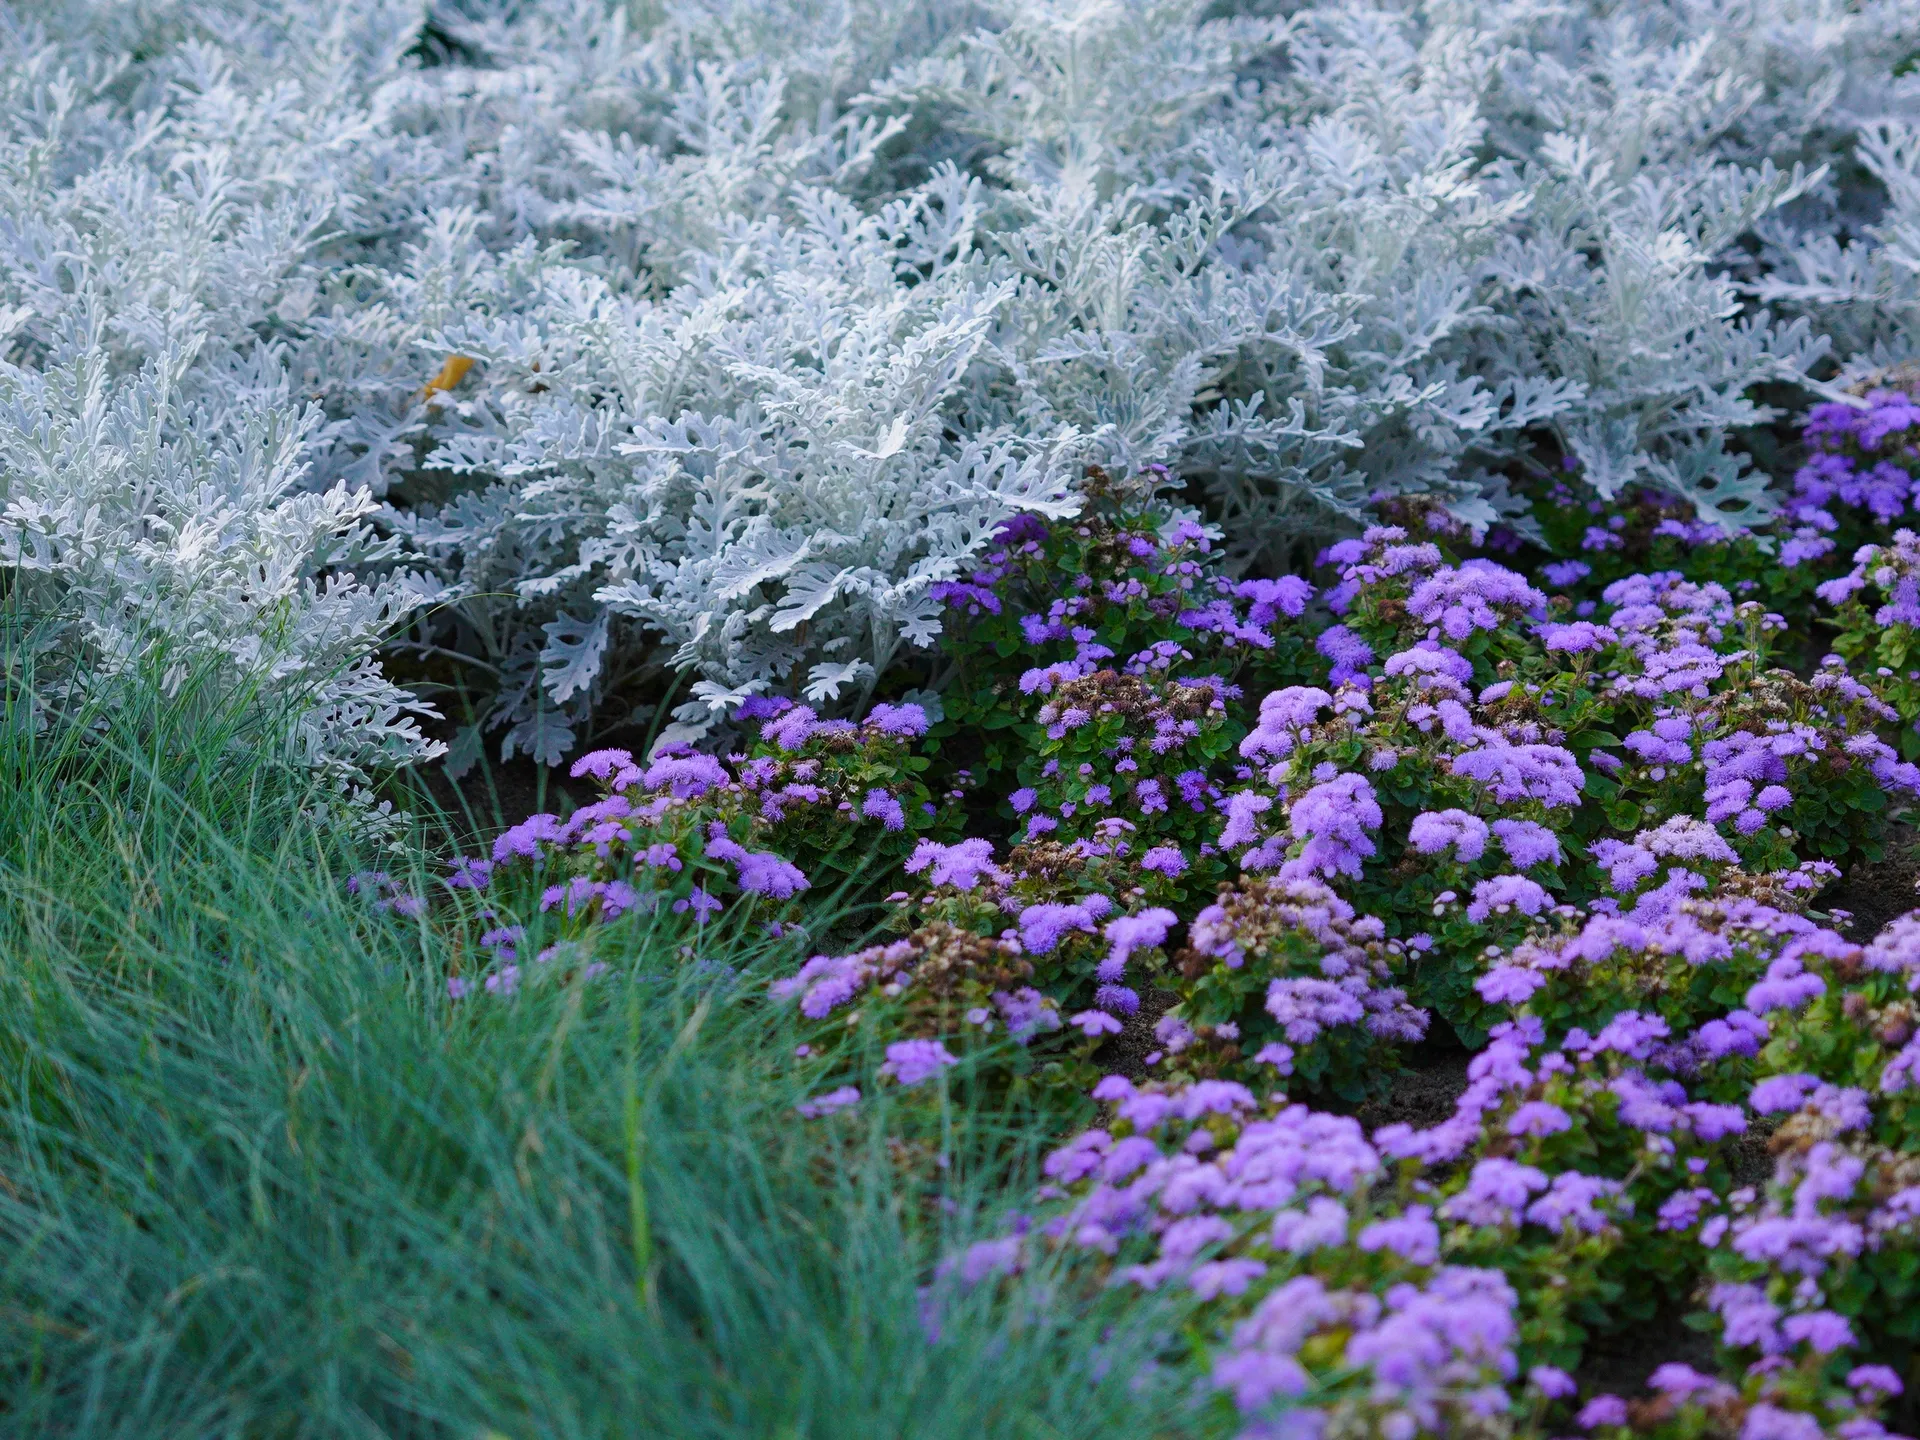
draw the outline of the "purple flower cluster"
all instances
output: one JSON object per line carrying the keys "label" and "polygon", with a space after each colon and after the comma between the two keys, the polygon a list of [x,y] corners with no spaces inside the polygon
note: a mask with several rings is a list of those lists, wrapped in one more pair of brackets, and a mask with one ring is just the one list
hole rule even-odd
{"label": "purple flower cluster", "polygon": [[[1378,1053],[1385,1045],[1417,1041],[1425,1034],[1429,1018],[1395,981],[1406,962],[1407,946],[1386,938],[1380,920],[1356,918],[1353,907],[1316,879],[1254,878],[1224,892],[1192,920],[1184,959],[1188,975],[1212,975],[1210,1003],[1180,1006],[1173,1014],[1184,1030],[1162,1037],[1171,1056],[1186,1050],[1185,1027],[1233,1028],[1230,1038],[1255,1064],[1305,1076],[1350,1076],[1372,1064],[1378,1072]],[[1241,997],[1235,1010],[1220,1009],[1225,995]],[[1266,1033],[1274,1036],[1271,1048],[1259,1043]]]}
{"label": "purple flower cluster", "polygon": [[935,1077],[959,1061],[937,1040],[915,1039],[891,1043],[886,1047],[886,1060],[880,1068],[880,1074],[893,1078],[904,1088],[913,1088]]}
{"label": "purple flower cluster", "polygon": [[1350,773],[1337,775],[1305,791],[1288,809],[1288,828],[1299,850],[1279,867],[1283,880],[1338,875],[1358,877],[1364,860],[1378,852],[1370,833],[1382,825],[1382,812],[1371,784],[1362,776]]}
{"label": "purple flower cluster", "polygon": [[[754,917],[779,933],[819,898],[808,874],[905,875],[880,918],[889,942],[809,958],[768,988],[781,1024],[797,1027],[798,1115],[817,1121],[883,1092],[914,1114],[956,1086],[991,1099],[1041,1073],[1055,1094],[1087,1081],[1110,1038],[1154,1036],[1137,1070],[1093,1087],[1103,1120],[1049,1156],[1037,1224],[954,1257],[932,1289],[1019,1277],[1048,1249],[1066,1288],[1178,1291],[1196,1310],[1205,1374],[1257,1434],[1367,1434],[1651,1428],[1710,1409],[1716,1433],[1876,1435],[1884,1322],[1908,1298],[1887,1259],[1911,1251],[1920,1185],[1920,920],[1859,947],[1804,910],[1839,858],[1873,853],[1887,801],[1920,793],[1920,773],[1885,735],[1897,674],[1854,674],[1838,656],[1802,673],[1766,667],[1792,641],[1741,580],[1673,570],[1620,576],[1654,537],[1689,547],[1713,539],[1676,514],[1591,515],[1590,556],[1542,572],[1587,599],[1552,597],[1503,565],[1449,556],[1465,530],[1416,507],[1325,553],[1338,583],[1228,578],[1198,525],[1150,522],[1093,484],[1082,518],[1004,526],[973,574],[936,592],[975,623],[953,630],[943,704],[1003,828],[967,835],[915,777],[959,801],[977,781],[934,752],[923,707],[881,703],[858,725],[779,698],[751,698],[734,718],[761,731],[749,754],[594,752],[575,768],[605,793],[568,817],[534,816],[448,877],[452,904],[493,905],[506,875],[538,874],[539,925],[591,925],[633,911]],[[1574,1396],[1566,1321],[1655,1276],[1705,1280],[1731,1367],[1657,1370],[1646,1400]],[[1298,1098],[1375,1099],[1433,1014],[1478,1048],[1450,1118],[1374,1131]],[[1920,625],[1920,540],[1903,531],[1828,593],[1852,624]],[[541,944],[490,916],[491,990],[526,984]],[[1773,1124],[1774,1180],[1741,1189],[1729,1158],[1754,1114]]]}
{"label": "purple flower cluster", "polygon": [[1794,478],[1794,493],[1784,508],[1780,526],[1788,532],[1781,546],[1780,564],[1789,569],[1823,557],[1834,549],[1833,533],[1841,527],[1836,507],[1848,507],[1884,527],[1913,508],[1920,481],[1920,400],[1900,389],[1883,388],[1870,391],[1856,403],[1826,403],[1810,409],[1801,432],[1810,454]]}
{"label": "purple flower cluster", "polygon": [[910,874],[925,875],[927,884],[934,886],[950,886],[959,890],[970,890],[984,881],[1004,882],[1006,873],[993,863],[991,842],[976,837],[948,845],[926,839],[919,841],[903,868]]}
{"label": "purple flower cluster", "polygon": [[1489,561],[1469,561],[1456,569],[1439,568],[1413,586],[1406,607],[1413,617],[1430,626],[1429,638],[1463,642],[1476,630],[1495,631],[1517,614],[1537,618],[1544,617],[1547,598],[1516,573]]}
{"label": "purple flower cluster", "polygon": [[[1594,1284],[1594,1259],[1625,1243],[1623,1226],[1644,1207],[1676,1221],[1666,1245],[1697,1248],[1700,1219],[1722,1191],[1702,1188],[1711,1147],[1747,1124],[1739,1107],[1691,1101],[1679,1085],[1644,1072],[1654,1027],[1628,1021],[1547,1051],[1537,1028],[1506,1026],[1474,1064],[1454,1118],[1427,1132],[1389,1125],[1368,1141],[1355,1121],[1276,1099],[1263,1110],[1244,1087],[1210,1079],[1161,1088],[1110,1076],[1093,1090],[1112,1119],[1073,1138],[1048,1158],[1040,1198],[1052,1213],[1023,1236],[987,1242],[950,1269],[972,1284],[1023,1269],[1033,1248],[1059,1248],[1110,1286],[1181,1287],[1205,1304],[1216,1337],[1209,1373],[1251,1423],[1281,1412],[1312,1434],[1331,1424],[1413,1435],[1573,1394],[1572,1381],[1549,1365],[1522,1371],[1519,1333],[1531,1301],[1509,1276],[1457,1258],[1497,1252],[1524,1232],[1535,1247],[1552,1247],[1558,1286]],[[1563,1136],[1605,1124],[1624,1133],[1588,1155],[1601,1169],[1550,1161]],[[1725,1381],[1666,1370],[1654,1382],[1660,1393],[1724,1398]],[[1626,1415],[1618,1401],[1591,1405],[1595,1424]],[[1795,1325],[1810,1345],[1837,1338],[1831,1327]]]}
{"label": "purple flower cluster", "polygon": [[1495,801],[1505,805],[1532,798],[1548,808],[1579,805],[1584,776],[1576,757],[1559,745],[1539,743],[1516,744],[1497,736],[1453,758],[1453,771],[1486,787]]}
{"label": "purple flower cluster", "polygon": [[[928,731],[926,711],[916,704],[877,704],[862,723],[822,719],[811,709],[780,698],[752,697],[738,706],[737,719],[762,725],[755,751],[722,758],[669,742],[641,763],[627,750],[607,749],[584,754],[571,768],[573,778],[598,781],[602,796],[567,815],[534,814],[496,837],[489,858],[459,857],[445,884],[493,904],[524,869],[543,879],[538,912],[576,927],[610,922],[634,911],[706,924],[725,911],[730,889],[765,913],[811,890],[811,879],[786,855],[849,843],[859,821],[881,840],[927,826],[938,811],[915,780],[906,745]],[[487,953],[495,969],[483,988],[502,994],[517,989],[521,975],[497,968],[513,958]],[[463,994],[475,987],[461,976],[449,988]],[[766,921],[775,936],[790,922]]]}
{"label": "purple flower cluster", "polygon": [[1001,1024],[1015,1043],[1023,1045],[1037,1035],[1059,1029],[1061,1022],[1055,1002],[1029,985],[1015,983],[1029,973],[1016,942],[977,938],[935,923],[903,939],[838,956],[814,955],[795,974],[772,982],[768,995],[778,1003],[796,1002],[800,1015],[811,1021],[826,1020],[865,997],[900,1002],[908,1021],[959,1031],[990,1033]]}
{"label": "purple flower cluster", "polygon": [[[1590,916],[1577,932],[1529,937],[1502,956],[1474,984],[1487,1003],[1525,1006],[1564,1025],[1604,1026],[1614,1015],[1635,1009],[1650,995],[1662,997],[1664,1022],[1680,1029],[1701,1026],[1684,1045],[1662,1048],[1662,1062],[1684,1073],[1732,1054],[1753,1055],[1769,1036],[1768,1013],[1797,1007],[1824,990],[1824,982],[1804,969],[1809,961],[1857,956],[1858,948],[1806,917],[1749,899],[1723,898]],[[1744,992],[1744,1008],[1718,1012],[1694,999],[1711,976],[1711,992]]]}
{"label": "purple flower cluster", "polygon": [[1904,527],[1893,534],[1890,547],[1871,544],[1861,547],[1854,556],[1854,568],[1846,575],[1818,586],[1819,597],[1833,605],[1842,605],[1871,585],[1885,598],[1873,615],[1874,624],[1884,626],[1920,624],[1920,536]]}
{"label": "purple flower cluster", "polygon": [[1283,759],[1293,751],[1300,739],[1300,733],[1316,724],[1320,711],[1332,705],[1332,696],[1320,688],[1295,686],[1272,692],[1261,701],[1256,727],[1240,744],[1240,754],[1250,760]]}
{"label": "purple flower cluster", "polygon": [[[375,909],[406,918],[416,918],[425,913],[426,903],[385,871],[362,872],[349,877],[345,886],[348,894],[362,897]],[[470,864],[467,868],[456,867],[455,875],[445,883],[454,888],[472,888],[476,871]],[[480,870],[480,883],[484,884],[485,870]]]}

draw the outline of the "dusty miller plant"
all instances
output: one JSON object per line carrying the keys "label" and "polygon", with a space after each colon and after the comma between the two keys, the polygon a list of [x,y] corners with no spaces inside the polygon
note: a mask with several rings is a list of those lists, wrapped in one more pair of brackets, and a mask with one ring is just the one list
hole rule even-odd
{"label": "dusty miller plant", "polygon": [[162,0],[109,10],[79,3],[0,10],[6,61],[0,268],[8,573],[24,594],[74,616],[73,643],[125,655],[149,632],[314,686],[308,750],[347,767],[425,752],[399,694],[367,656],[398,625],[413,669],[476,700],[456,750],[470,760],[485,734],[547,762],[638,717],[679,670],[675,735],[701,736],[749,692],[851,706],[939,632],[933,593],[1014,513],[1071,514],[1082,469],[1160,466],[1219,521],[1241,565],[1289,563],[1381,494],[1431,494],[1468,522],[1530,528],[1521,481],[1567,462],[1598,498],[1652,484],[1732,529],[1766,518],[1773,499],[1739,439],[1795,391],[1840,394],[1853,371],[1906,356],[1920,305],[1920,80],[1898,0],[1232,4],[1179,0],[345,0]]}

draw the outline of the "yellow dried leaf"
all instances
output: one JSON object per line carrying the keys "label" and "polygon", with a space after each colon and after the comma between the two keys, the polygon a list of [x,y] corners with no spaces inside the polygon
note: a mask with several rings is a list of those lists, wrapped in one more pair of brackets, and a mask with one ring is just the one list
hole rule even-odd
{"label": "yellow dried leaf", "polygon": [[447,357],[440,369],[427,384],[423,392],[423,398],[431,397],[434,393],[452,391],[476,363],[472,358],[456,354]]}

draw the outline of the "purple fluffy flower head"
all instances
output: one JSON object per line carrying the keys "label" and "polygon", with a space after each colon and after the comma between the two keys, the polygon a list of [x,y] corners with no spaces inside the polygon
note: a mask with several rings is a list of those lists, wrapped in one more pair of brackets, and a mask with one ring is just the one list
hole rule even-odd
{"label": "purple fluffy flower head", "polygon": [[865,818],[881,820],[884,829],[895,832],[905,828],[905,813],[901,802],[883,789],[876,788],[869,791],[862,802],[861,812]]}
{"label": "purple fluffy flower head", "polygon": [[903,1087],[911,1088],[922,1083],[958,1062],[956,1057],[950,1054],[938,1040],[912,1039],[887,1045],[885,1062],[881,1067],[881,1073],[892,1076]]}
{"label": "purple fluffy flower head", "polygon": [[1560,842],[1555,833],[1534,821],[1510,819],[1494,820],[1490,828],[1493,834],[1505,850],[1513,865],[1522,870],[1538,864],[1559,864],[1562,857]]}
{"label": "purple fluffy flower head", "polygon": [[992,843],[977,837],[947,845],[928,839],[921,839],[903,868],[910,874],[928,872],[928,883],[936,886],[949,885],[961,890],[970,890],[985,880],[994,883],[1004,878],[1004,873],[992,861]]}
{"label": "purple fluffy flower head", "polygon": [[1332,663],[1330,682],[1340,686],[1363,676],[1375,657],[1372,648],[1355,632],[1344,625],[1333,625],[1316,637],[1315,650]]}
{"label": "purple fluffy flower head", "polygon": [[1124,972],[1127,962],[1135,950],[1152,948],[1163,944],[1177,918],[1172,911],[1157,907],[1107,922],[1103,932],[1111,947],[1098,969],[1098,979],[1107,982],[1117,981]]}
{"label": "purple fluffy flower head", "polygon": [[1416,816],[1409,827],[1408,843],[1421,854],[1440,854],[1451,848],[1456,859],[1465,864],[1479,859],[1485,850],[1490,829],[1484,821],[1464,810],[1449,809],[1437,812],[1424,812]]}
{"label": "purple fluffy flower head", "polygon": [[1022,944],[1029,953],[1042,954],[1050,952],[1068,935],[1076,932],[1095,933],[1097,920],[1111,909],[1111,903],[1104,895],[1093,895],[1075,903],[1044,903],[1027,906],[1019,915],[1019,927]]}
{"label": "purple fluffy flower head", "polygon": [[1468,919],[1477,924],[1483,923],[1492,915],[1512,910],[1528,916],[1537,916],[1552,903],[1549,895],[1539,884],[1521,875],[1500,875],[1476,884],[1467,912]]}
{"label": "purple fluffy flower head", "polygon": [[919,704],[910,702],[897,705],[882,703],[875,704],[868,713],[865,723],[885,735],[905,739],[917,738],[926,734],[931,725],[925,711]]}
{"label": "purple fluffy flower head", "polygon": [[1383,816],[1372,785],[1361,775],[1346,772],[1311,788],[1295,801],[1288,815],[1292,835],[1305,841],[1301,853],[1283,869],[1283,878],[1341,874],[1358,878],[1363,860],[1376,853],[1376,845],[1366,831],[1379,829]]}
{"label": "purple fluffy flower head", "polygon": [[1178,847],[1170,844],[1152,847],[1141,855],[1139,862],[1140,868],[1165,875],[1170,878],[1177,877],[1188,868],[1184,855]]}
{"label": "purple fluffy flower head", "polygon": [[849,1085],[822,1094],[796,1104],[795,1109],[803,1118],[819,1118],[849,1107],[861,1101],[861,1093],[857,1087]]}

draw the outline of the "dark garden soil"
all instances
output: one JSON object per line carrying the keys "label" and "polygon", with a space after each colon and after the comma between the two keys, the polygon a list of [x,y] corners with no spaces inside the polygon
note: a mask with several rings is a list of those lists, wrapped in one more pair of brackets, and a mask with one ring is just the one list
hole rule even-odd
{"label": "dark garden soil", "polygon": [[456,782],[439,762],[420,767],[414,781],[428,793],[429,804],[412,803],[418,814],[435,817],[452,853],[465,853],[490,840],[498,831],[543,811],[565,814],[598,798],[593,782],[570,779],[564,767],[547,768],[523,756],[507,762],[492,758],[471,768]]}
{"label": "dark garden soil", "polygon": [[1916,894],[1916,880],[1920,880],[1920,839],[1910,827],[1901,826],[1889,845],[1886,858],[1873,864],[1859,866],[1821,896],[1818,903],[1822,910],[1848,912],[1849,919],[1840,927],[1849,939],[1864,943],[1894,918],[1920,905],[1920,894]]}
{"label": "dark garden soil", "polygon": [[1364,1103],[1353,1113],[1369,1133],[1387,1124],[1404,1123],[1417,1128],[1428,1128],[1449,1118],[1467,1083],[1467,1066],[1473,1053],[1460,1044],[1445,1024],[1432,1025],[1428,1038],[1404,1051],[1406,1068],[1395,1078],[1386,1096]]}
{"label": "dark garden soil", "polygon": [[1124,1020],[1123,1030],[1100,1053],[1101,1064],[1110,1072],[1122,1074],[1131,1080],[1140,1081],[1148,1078],[1150,1071],[1145,1057],[1164,1048],[1154,1035],[1154,1026],[1179,999],[1173,991],[1149,988],[1142,994],[1139,1008]]}

